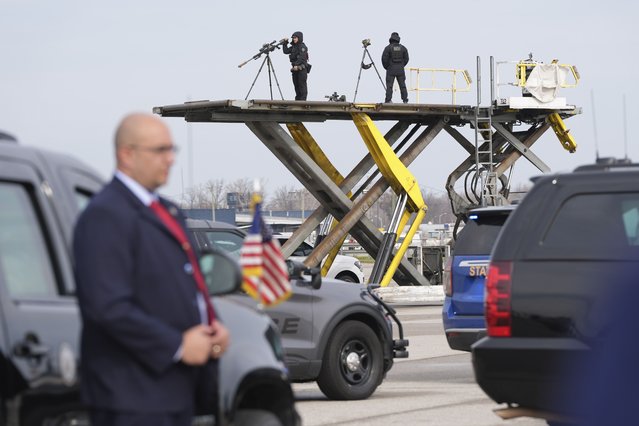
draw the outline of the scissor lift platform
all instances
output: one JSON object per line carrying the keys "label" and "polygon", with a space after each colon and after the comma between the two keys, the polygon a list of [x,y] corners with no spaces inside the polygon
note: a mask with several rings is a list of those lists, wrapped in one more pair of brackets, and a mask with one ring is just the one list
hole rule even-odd
{"label": "scissor lift platform", "polygon": [[[364,214],[390,186],[396,191],[407,188],[405,181],[413,176],[405,169],[443,129],[468,152],[468,157],[449,176],[446,187],[455,214],[460,217],[477,205],[478,197],[467,191],[459,195],[454,188],[456,181],[467,173],[472,173],[476,163],[476,153],[486,153],[486,147],[477,147],[462,135],[455,127],[474,126],[477,107],[466,105],[369,103],[315,101],[245,100],[205,100],[155,107],[153,112],[164,117],[182,117],[188,122],[244,123],[311,193],[321,203],[283,247],[284,254],[289,255],[329,214],[339,221],[305,261],[308,266],[315,266],[328,255],[336,253],[349,232],[375,260],[382,246],[382,233]],[[479,107],[486,114],[491,114],[494,133],[492,142],[494,170],[501,183],[500,194],[505,199],[508,183],[505,172],[522,155],[543,172],[550,169],[529,149],[550,126],[563,126],[562,120],[580,113],[580,109],[572,106],[561,109],[515,109],[508,107]],[[309,122],[315,123],[333,120],[363,121],[372,129],[375,121],[391,121],[395,123],[385,135],[380,134],[366,142],[370,150],[348,174],[342,176],[333,166],[303,124]],[[405,259],[400,255],[393,263],[388,279],[392,277],[401,285],[429,285],[428,281]],[[386,144],[392,148],[401,165],[390,157],[391,171],[374,148]],[[422,218],[426,207],[411,197],[406,204],[411,207],[403,215],[415,214]],[[524,130],[514,131],[515,126],[526,126]],[[376,181],[372,182],[378,175],[380,164],[383,171]],[[406,226],[408,218],[403,216],[401,223]]]}

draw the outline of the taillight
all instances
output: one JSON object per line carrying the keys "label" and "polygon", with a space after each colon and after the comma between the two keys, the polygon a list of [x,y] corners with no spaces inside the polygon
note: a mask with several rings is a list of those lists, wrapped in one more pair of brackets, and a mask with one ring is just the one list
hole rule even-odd
{"label": "taillight", "polygon": [[446,296],[451,297],[453,293],[452,280],[452,257],[448,257],[445,264],[444,268],[443,285],[444,292]]}
{"label": "taillight", "polygon": [[512,269],[512,262],[491,262],[489,268],[485,286],[485,316],[488,336],[495,337],[507,337],[511,336],[511,291]]}

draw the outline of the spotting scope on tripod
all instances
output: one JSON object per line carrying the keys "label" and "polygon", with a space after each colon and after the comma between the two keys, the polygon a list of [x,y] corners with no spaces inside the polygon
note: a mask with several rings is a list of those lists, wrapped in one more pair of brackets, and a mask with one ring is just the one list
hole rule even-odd
{"label": "spotting scope on tripod", "polygon": [[280,46],[285,44],[288,42],[288,38],[284,38],[279,41],[273,40],[272,42],[263,44],[262,46],[255,55],[238,65],[238,69],[242,67],[252,60],[256,60],[263,56],[265,57],[245,98],[246,100],[250,94],[265,64],[267,65],[269,82],[270,96],[271,100],[273,100],[272,75],[276,83],[281,99],[284,100],[276,74],[270,57],[270,53],[277,49],[280,49]]}
{"label": "spotting scope on tripod", "polygon": [[[386,86],[367,48],[371,45],[370,39],[363,39],[362,42],[362,46],[364,50],[361,61],[360,66],[353,102],[357,101],[356,100],[359,85],[362,71],[364,69],[371,69],[371,65],[375,70],[384,90],[386,90]],[[371,63],[367,64],[366,65],[365,60],[367,55]]]}

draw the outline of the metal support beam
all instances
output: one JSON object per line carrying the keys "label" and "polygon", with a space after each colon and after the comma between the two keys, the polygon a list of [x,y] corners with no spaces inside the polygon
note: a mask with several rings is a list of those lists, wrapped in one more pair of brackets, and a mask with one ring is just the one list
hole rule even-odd
{"label": "metal support beam", "polygon": [[[308,266],[317,264],[340,239],[350,231],[364,249],[375,258],[381,242],[381,234],[376,228],[372,234],[364,232],[358,232],[360,227],[359,220],[367,218],[363,217],[366,212],[373,204],[389,187],[389,183],[381,177],[362,197],[357,199],[348,212],[340,218],[340,222],[331,232],[315,249],[305,262]],[[420,135],[400,156],[400,161],[406,166],[410,165],[415,159],[441,131],[444,126],[444,120],[441,120],[425,129]],[[395,279],[401,284],[429,285],[428,281],[407,260],[403,259],[397,268],[405,277],[395,275]]]}
{"label": "metal support beam", "polygon": [[493,123],[493,126],[498,133],[500,134],[524,156],[528,160],[537,168],[544,173],[550,172],[550,168],[535,154],[525,145],[511,133],[500,123]]}
{"label": "metal support beam", "polygon": [[[279,124],[271,122],[247,122],[246,124],[265,145],[274,154],[332,215],[341,222],[335,229],[345,229],[344,234],[340,238],[350,231],[357,240],[367,252],[374,256],[377,252],[381,242],[381,234],[370,220],[364,216],[365,210],[360,212],[354,223],[349,222],[345,225],[343,221],[345,216],[349,213],[353,213],[354,204],[346,195],[296,143],[292,138]],[[334,237],[335,230],[322,242],[304,262],[307,266],[314,266],[319,264],[337,242]],[[404,258],[400,265],[401,272],[408,276],[409,282],[421,285],[429,285],[424,277]],[[317,255],[321,248],[326,250]],[[330,241],[331,245],[324,244]]]}
{"label": "metal support beam", "polygon": [[[327,209],[321,204],[302,224],[293,234],[289,240],[282,246],[282,251],[285,257],[290,256],[295,249],[313,232],[326,217],[329,213]],[[375,164],[369,152],[362,159],[344,179],[339,186],[341,190],[345,193],[352,191],[357,183],[372,169]],[[410,124],[406,122],[398,122],[384,135],[391,145],[397,141],[408,128]]]}

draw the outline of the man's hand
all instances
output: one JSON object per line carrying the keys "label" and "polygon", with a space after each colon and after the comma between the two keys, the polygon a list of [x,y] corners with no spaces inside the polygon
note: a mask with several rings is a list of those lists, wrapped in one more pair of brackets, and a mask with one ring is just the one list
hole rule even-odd
{"label": "man's hand", "polygon": [[198,325],[188,329],[183,333],[182,342],[182,352],[181,361],[189,365],[204,365],[208,360],[211,353],[211,349],[214,344],[213,329],[211,326],[202,325]]}
{"label": "man's hand", "polygon": [[210,349],[210,356],[215,359],[220,358],[227,349],[230,341],[230,335],[228,329],[219,321],[215,320],[211,325],[210,328],[212,332],[212,345]]}
{"label": "man's hand", "polygon": [[298,66],[293,66],[291,69],[291,71],[299,71],[301,68]]}

